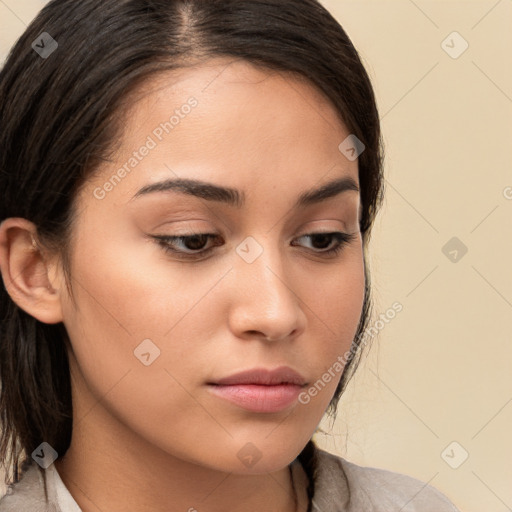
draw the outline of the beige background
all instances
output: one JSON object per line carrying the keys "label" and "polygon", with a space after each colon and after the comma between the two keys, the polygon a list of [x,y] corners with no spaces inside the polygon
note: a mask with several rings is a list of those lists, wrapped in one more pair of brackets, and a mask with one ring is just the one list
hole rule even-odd
{"label": "beige background", "polygon": [[[337,17],[361,53],[376,88],[386,146],[386,202],[374,231],[371,266],[376,297],[375,320],[398,300],[404,309],[380,331],[372,350],[341,401],[339,415],[333,426],[327,420],[321,425],[327,434],[316,434],[319,444],[357,463],[400,471],[430,483],[448,495],[463,512],[499,512],[512,509],[512,443],[507,432],[512,422],[512,332],[512,155],[511,148],[512,122],[512,1],[323,0],[324,5]],[[0,61],[44,3],[39,0],[0,0]],[[454,262],[453,246],[442,252],[442,248],[454,236],[469,249]],[[449,56],[463,48],[463,39],[470,45],[457,59]],[[461,462],[467,451],[468,457],[457,469],[451,468]]]}

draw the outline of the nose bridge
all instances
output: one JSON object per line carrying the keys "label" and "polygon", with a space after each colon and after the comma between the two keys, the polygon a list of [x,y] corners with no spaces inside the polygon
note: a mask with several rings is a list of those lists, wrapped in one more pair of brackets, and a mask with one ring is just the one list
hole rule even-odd
{"label": "nose bridge", "polygon": [[260,294],[285,297],[293,292],[287,287],[286,268],[282,252],[272,236],[259,236],[257,240],[251,236],[245,239],[236,249],[241,261],[238,261],[236,270],[241,280],[247,283],[254,294]]}
{"label": "nose bridge", "polygon": [[299,298],[288,281],[285,256],[277,245],[273,236],[255,238],[247,237],[237,248],[238,258],[235,265],[235,276],[237,291],[235,295],[237,304],[233,304],[235,313],[233,322],[236,329],[262,332],[266,336],[273,338],[279,338],[287,335],[301,327],[304,320]]}

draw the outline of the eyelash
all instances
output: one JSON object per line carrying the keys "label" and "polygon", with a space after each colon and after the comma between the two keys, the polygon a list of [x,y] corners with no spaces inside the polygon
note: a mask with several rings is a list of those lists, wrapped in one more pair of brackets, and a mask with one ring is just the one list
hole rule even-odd
{"label": "eyelash", "polygon": [[[211,253],[215,246],[193,253],[187,253],[173,248],[173,242],[179,241],[186,242],[192,239],[204,237],[210,238],[217,237],[219,235],[208,233],[195,233],[195,234],[175,236],[158,235],[152,236],[163,249],[165,252],[171,254],[179,259],[186,259],[191,260],[205,257]],[[337,240],[337,244],[333,248],[321,251],[314,251],[315,254],[327,257],[335,257],[340,253],[347,244],[357,239],[357,234],[351,234],[340,232],[317,232],[301,235],[299,239],[307,237],[324,236],[333,237]]]}

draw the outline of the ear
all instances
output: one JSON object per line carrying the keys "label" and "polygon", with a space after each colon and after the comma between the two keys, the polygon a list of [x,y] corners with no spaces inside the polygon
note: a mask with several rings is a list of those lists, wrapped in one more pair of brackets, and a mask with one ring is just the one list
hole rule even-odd
{"label": "ear", "polygon": [[0,225],[0,269],[6,290],[17,305],[26,312],[41,322],[49,324],[60,323],[63,319],[62,314],[61,299],[58,288],[54,289],[51,279],[56,280],[55,276],[50,276],[49,269],[55,267],[48,264],[42,248],[37,242],[37,229],[34,224],[22,218],[7,218]]}

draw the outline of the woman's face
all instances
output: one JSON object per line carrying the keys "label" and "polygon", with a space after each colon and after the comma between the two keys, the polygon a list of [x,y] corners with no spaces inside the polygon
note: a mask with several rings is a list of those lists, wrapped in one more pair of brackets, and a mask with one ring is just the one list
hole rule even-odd
{"label": "woman's face", "polygon": [[[312,86],[274,72],[259,70],[247,63],[216,59],[203,66],[180,71],[145,86],[143,98],[128,112],[115,161],[105,163],[80,192],[71,263],[76,308],[62,287],[63,320],[72,343],[71,366],[74,387],[75,429],[101,417],[101,424],[86,426],[99,429],[112,444],[136,442],[201,466],[237,473],[258,473],[280,469],[296,457],[313,434],[334,393],[342,373],[339,361],[353,341],[362,310],[364,291],[364,265],[359,220],[360,196],[357,190],[339,186],[334,194],[316,194],[306,201],[304,196],[335,180],[346,179],[359,185],[357,160],[347,158],[338,147],[350,135],[324,97]],[[245,370],[271,370],[288,367],[303,376],[299,385],[291,385],[285,374],[277,374],[276,386],[264,385],[252,375],[245,383],[234,377],[230,385],[219,386],[219,381]],[[325,252],[341,244],[335,232],[355,235],[337,254]],[[169,251],[156,237],[193,236],[188,239],[167,240]],[[196,181],[209,187],[177,185],[177,179]],[[169,181],[157,191],[146,187]]]}

